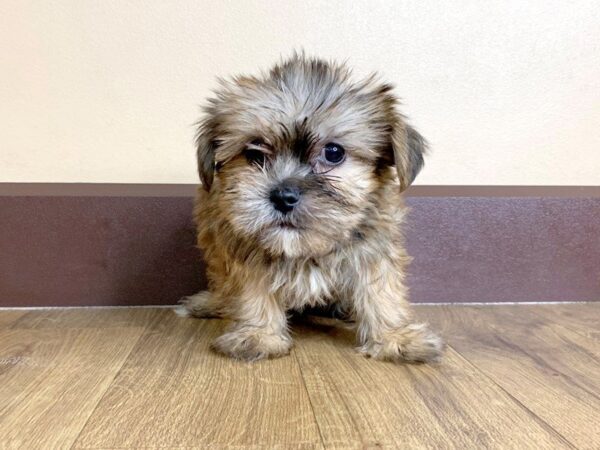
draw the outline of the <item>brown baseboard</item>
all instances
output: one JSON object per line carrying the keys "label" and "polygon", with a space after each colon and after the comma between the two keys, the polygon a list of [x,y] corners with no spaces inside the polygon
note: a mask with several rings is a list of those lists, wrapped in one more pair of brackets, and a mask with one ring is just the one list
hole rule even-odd
{"label": "brown baseboard", "polygon": [[[193,196],[197,186],[193,184],[150,184],[128,183],[0,183],[0,196],[40,196],[59,197],[88,196],[111,197],[176,197]],[[415,185],[408,188],[405,196],[412,197],[540,197],[563,198],[600,198],[600,186],[522,186],[466,185]]]}
{"label": "brown baseboard", "polygon": [[[190,215],[194,186],[188,185],[68,184],[0,183],[0,306],[152,305],[176,303],[181,297],[198,291],[206,286],[201,255],[194,247],[194,231]],[[415,186],[406,195],[411,210],[406,231],[409,251],[414,258],[409,277],[412,302],[485,302],[600,301],[600,187],[515,186]]]}

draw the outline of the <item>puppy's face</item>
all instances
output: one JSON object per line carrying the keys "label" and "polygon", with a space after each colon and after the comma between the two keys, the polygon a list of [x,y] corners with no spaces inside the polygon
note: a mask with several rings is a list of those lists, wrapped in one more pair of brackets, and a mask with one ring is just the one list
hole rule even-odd
{"label": "puppy's face", "polygon": [[375,214],[376,197],[386,183],[392,182],[392,173],[397,173],[401,189],[407,188],[423,164],[424,141],[417,132],[406,125],[395,109],[396,100],[390,92],[391,88],[370,78],[358,83],[351,83],[347,69],[321,61],[297,56],[273,69],[269,74],[260,78],[240,77],[224,83],[210,103],[199,129],[198,140],[199,169],[204,187],[235,235],[255,243],[271,255],[300,256],[318,256],[353,238],[365,222]]}

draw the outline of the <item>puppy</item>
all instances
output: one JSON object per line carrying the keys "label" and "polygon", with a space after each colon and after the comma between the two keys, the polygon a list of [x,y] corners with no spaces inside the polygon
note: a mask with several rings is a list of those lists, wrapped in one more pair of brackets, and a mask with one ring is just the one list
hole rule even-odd
{"label": "puppy", "polygon": [[397,100],[390,85],[379,82],[375,75],[354,83],[346,66],[296,55],[259,77],[239,76],[224,82],[205,108],[205,117],[200,121],[197,139],[198,164],[201,181],[195,208],[199,247],[203,250],[209,282],[208,290],[183,300],[185,311],[200,317],[223,317],[233,320],[229,329],[212,344],[217,351],[247,361],[286,355],[292,346],[286,313],[307,307],[334,306],[356,321],[358,351],[373,358],[398,362],[425,362],[439,359],[443,342],[423,324],[414,323],[407,299],[405,268],[410,259],[405,250],[401,227],[407,212],[400,196],[421,169],[426,146],[423,137],[407,124],[397,109]]}

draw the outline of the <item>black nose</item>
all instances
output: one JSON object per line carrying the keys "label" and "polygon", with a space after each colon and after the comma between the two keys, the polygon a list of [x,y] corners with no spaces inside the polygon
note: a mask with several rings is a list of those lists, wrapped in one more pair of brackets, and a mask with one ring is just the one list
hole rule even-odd
{"label": "black nose", "polygon": [[271,191],[270,196],[270,201],[274,204],[275,209],[285,214],[293,210],[295,206],[299,203],[300,197],[300,192],[297,187],[289,186],[281,186]]}

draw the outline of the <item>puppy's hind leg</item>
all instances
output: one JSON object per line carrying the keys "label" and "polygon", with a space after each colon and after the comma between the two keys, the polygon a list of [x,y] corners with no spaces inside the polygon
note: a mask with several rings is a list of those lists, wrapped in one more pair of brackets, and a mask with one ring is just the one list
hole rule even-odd
{"label": "puppy's hind leg", "polygon": [[185,316],[192,316],[200,318],[219,318],[223,317],[223,305],[220,297],[209,291],[202,291],[198,293],[184,298],[180,302],[180,306],[177,307],[176,312],[178,315]]}

